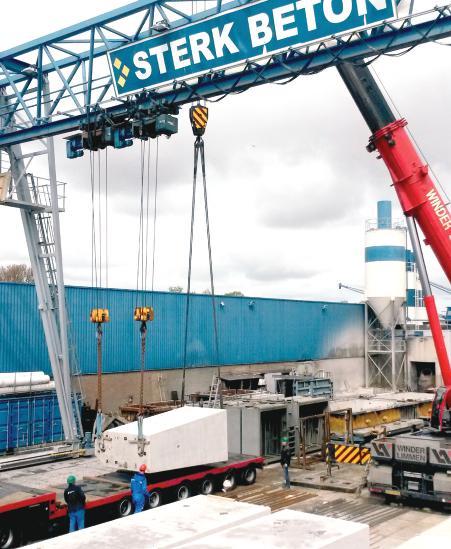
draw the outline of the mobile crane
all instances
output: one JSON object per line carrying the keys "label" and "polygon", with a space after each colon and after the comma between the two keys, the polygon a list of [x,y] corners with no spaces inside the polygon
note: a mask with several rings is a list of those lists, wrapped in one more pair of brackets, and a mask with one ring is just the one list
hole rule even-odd
{"label": "mobile crane", "polygon": [[451,477],[447,474],[451,469],[451,367],[435,302],[428,276],[416,227],[416,221],[424,233],[426,243],[430,245],[447,276],[451,281],[451,216],[449,210],[429,174],[429,170],[419,155],[406,129],[407,123],[404,119],[398,121],[367,66],[339,65],[338,70],[360,111],[372,132],[368,147],[369,152],[377,151],[387,165],[407,221],[407,226],[412,244],[423,290],[425,304],[444,384],[437,389],[432,408],[430,428],[392,438],[378,439],[372,442],[372,461],[368,477],[368,487],[371,492],[389,497],[406,498],[451,504]]}

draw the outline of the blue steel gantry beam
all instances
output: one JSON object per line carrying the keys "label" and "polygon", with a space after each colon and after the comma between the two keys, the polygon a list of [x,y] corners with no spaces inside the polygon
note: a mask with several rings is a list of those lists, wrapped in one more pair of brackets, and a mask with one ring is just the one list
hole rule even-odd
{"label": "blue steel gantry beam", "polygon": [[[250,0],[186,2],[179,0],[139,0],[116,10],[0,53],[0,89],[9,100],[7,105],[0,108],[0,115],[6,122],[0,132],[0,147],[5,147],[39,138],[47,137],[76,130],[89,118],[90,122],[105,116],[124,116],[140,105],[170,105],[176,107],[195,100],[216,98],[266,83],[291,79],[303,74],[313,74],[344,61],[370,61],[384,55],[412,48],[420,44],[444,39],[451,35],[451,4],[437,6],[425,11],[420,11],[425,5],[424,0],[401,0],[399,19],[375,27],[364,32],[351,32],[234,67],[210,72],[189,83],[181,81],[119,101],[114,95],[112,80],[106,58],[107,52],[129,43],[172,29],[182,27],[224,11],[247,4]],[[191,5],[207,6],[205,11],[191,13]],[[51,92],[44,96],[42,89],[46,78]]]}

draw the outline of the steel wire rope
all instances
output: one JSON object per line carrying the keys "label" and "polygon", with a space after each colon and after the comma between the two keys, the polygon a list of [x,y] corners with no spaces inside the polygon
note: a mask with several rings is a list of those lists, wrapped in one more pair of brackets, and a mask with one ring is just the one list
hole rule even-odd
{"label": "steel wire rope", "polygon": [[202,168],[204,199],[204,204],[206,228],[209,263],[211,299],[214,330],[214,338],[216,361],[217,365],[218,379],[220,379],[221,371],[220,367],[219,344],[218,325],[217,321],[214,278],[211,237],[210,222],[208,203],[207,184],[205,162],[205,152],[203,139],[201,137],[200,148]]}
{"label": "steel wire rope", "polygon": [[153,222],[153,241],[152,264],[151,287],[151,293],[152,305],[153,307],[154,295],[155,269],[156,251],[156,241],[157,219],[158,192],[159,174],[159,139],[157,136],[156,141],[155,164],[155,174],[154,197],[154,202],[153,209],[154,213]]}
{"label": "steel wire rope", "polygon": [[[144,398],[144,379],[146,352],[147,320],[143,320],[144,310],[144,305],[139,303],[139,295],[144,302],[146,297],[148,274],[148,255],[149,233],[150,190],[150,178],[151,150],[149,143],[146,164],[146,141],[141,140],[140,159],[140,178],[141,182],[140,201],[140,216],[138,244],[137,278],[136,301],[136,308],[141,307],[141,324],[140,328],[141,344],[140,377],[139,400],[139,413],[142,417],[143,412]],[[153,254],[152,264],[155,265],[155,248]],[[145,176],[146,168],[147,163],[147,181]],[[154,210],[154,216],[156,216],[156,207]],[[154,202],[156,205],[156,197]]]}
{"label": "steel wire rope", "polygon": [[142,258],[141,257],[143,250],[142,242],[143,222],[144,186],[143,163],[143,141],[141,141],[140,148],[140,167],[141,171],[140,182],[140,195],[139,218],[138,243],[137,263],[136,280],[136,306],[140,305],[139,304],[140,280]]}
{"label": "steel wire rope", "polygon": [[221,372],[220,365],[219,342],[219,337],[216,307],[214,277],[210,222],[208,199],[204,142],[201,136],[198,136],[195,141],[194,150],[194,164],[193,177],[192,198],[190,232],[189,253],[188,267],[187,296],[185,314],[185,330],[184,335],[183,358],[182,386],[181,397],[181,407],[185,402],[187,355],[191,290],[192,264],[196,199],[197,178],[198,170],[198,161],[200,156],[201,162],[203,193],[208,253],[209,265],[210,286],[213,322],[214,334],[214,344],[218,379],[220,379]]}
{"label": "steel wire rope", "polygon": [[183,357],[182,383],[180,404],[183,406],[185,401],[186,371],[187,361],[188,327],[189,323],[190,301],[191,287],[192,261],[195,213],[196,197],[197,175],[197,170],[198,168],[197,163],[198,153],[196,145],[194,148],[194,165],[192,191],[191,214],[190,230],[189,249],[187,284],[187,288],[185,314],[185,327],[184,334]]}
{"label": "steel wire rope", "polygon": [[[95,157],[94,152],[90,149],[90,166],[91,196],[91,256],[92,260],[91,269],[92,287],[94,291],[96,310],[99,311],[99,297],[98,274],[97,247],[96,226],[96,201],[95,192],[96,188],[95,179],[96,172],[95,165]],[[100,413],[102,408],[102,349],[101,347],[102,333],[101,323],[97,323],[97,331],[96,335],[97,345],[97,400],[96,404],[97,412]],[[96,431],[101,430],[101,421],[97,417],[96,424]]]}

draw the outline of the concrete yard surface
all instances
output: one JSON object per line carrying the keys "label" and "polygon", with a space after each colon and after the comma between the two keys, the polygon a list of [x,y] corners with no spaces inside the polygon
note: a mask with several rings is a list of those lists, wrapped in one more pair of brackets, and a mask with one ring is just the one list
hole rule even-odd
{"label": "concrete yard surface", "polygon": [[266,515],[270,515],[270,508],[239,502],[216,496],[196,496],[186,500],[177,502],[154,509],[99,525],[80,531],[37,543],[30,546],[35,549],[84,549],[88,547],[105,547],[109,549],[164,549],[179,547],[186,543],[241,524]]}
{"label": "concrete yard surface", "polygon": [[187,544],[182,546],[192,549],[241,549],[245,543],[246,549],[321,549],[327,548],[342,549],[356,548],[361,549],[369,549],[369,529],[368,525],[308,514],[292,510],[286,509],[261,518]]}

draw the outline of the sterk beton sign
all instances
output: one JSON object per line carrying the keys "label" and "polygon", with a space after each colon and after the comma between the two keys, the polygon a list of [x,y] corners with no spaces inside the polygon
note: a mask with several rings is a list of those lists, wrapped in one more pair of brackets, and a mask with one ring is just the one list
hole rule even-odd
{"label": "sterk beton sign", "polygon": [[117,96],[122,96],[157,87],[176,80],[181,81],[210,71],[233,66],[248,60],[254,60],[346,32],[363,29],[376,24],[396,18],[396,0],[299,0],[293,3],[282,0],[264,0],[233,9],[181,27],[121,47],[108,53],[110,67]]}

